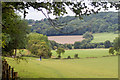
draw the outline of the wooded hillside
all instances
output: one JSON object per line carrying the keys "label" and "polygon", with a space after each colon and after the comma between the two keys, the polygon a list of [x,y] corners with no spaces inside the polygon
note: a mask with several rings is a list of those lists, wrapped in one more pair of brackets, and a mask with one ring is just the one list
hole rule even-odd
{"label": "wooded hillside", "polygon": [[[57,23],[62,26],[58,27],[60,28],[59,30],[63,32],[68,32],[68,33],[75,30],[76,29],[80,27],[84,27],[85,28],[79,29],[80,30],[74,32],[68,35],[81,35],[85,33],[86,31],[94,33],[110,32],[117,32],[118,24],[118,13],[116,12],[103,12],[96,14],[92,14],[88,16],[84,16],[83,19],[84,20],[80,20],[78,17],[70,16],[62,17],[58,18]],[[41,33],[42,34],[50,36],[57,35],[65,35],[65,34],[58,31],[53,28],[50,24],[47,19],[39,20],[33,20],[29,19],[31,20],[27,20],[28,24],[31,25],[31,32]]]}

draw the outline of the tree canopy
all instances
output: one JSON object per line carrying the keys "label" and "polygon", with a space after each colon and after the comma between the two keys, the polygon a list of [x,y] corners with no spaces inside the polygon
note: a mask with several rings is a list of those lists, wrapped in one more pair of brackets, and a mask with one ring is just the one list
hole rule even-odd
{"label": "tree canopy", "polygon": [[[74,16],[59,17],[58,20],[59,24],[63,24],[62,23],[66,22],[67,25],[60,25],[62,26],[58,29],[61,30],[64,32],[68,32],[68,33],[75,30],[75,29],[79,27],[81,29],[78,29],[78,30],[74,32],[69,34],[65,34],[56,30],[57,29],[53,28],[53,25],[52,27],[47,19],[41,20],[25,20],[27,21],[30,26],[31,24],[31,32],[34,32],[42,34],[49,36],[58,35],[81,35],[87,32],[97,33],[108,32],[112,32],[117,33],[118,29],[118,13],[116,12],[101,12],[99,13],[95,15],[96,14],[92,14],[90,15],[85,17],[84,15],[83,20],[79,20],[79,19],[77,16],[74,20]],[[70,20],[72,19],[72,21],[69,21]],[[69,22],[67,22],[68,20]]]}
{"label": "tree canopy", "polygon": [[[16,14],[14,8],[13,10],[12,6],[6,3],[2,3],[2,39],[3,37],[2,42],[2,51],[3,55],[7,53],[10,53],[8,54],[13,55],[14,49],[17,50],[15,49],[25,48],[26,38],[26,34],[29,32],[27,22],[25,20],[21,19],[21,17]],[[16,56],[16,52],[15,50],[15,54]]]}
{"label": "tree canopy", "polygon": [[27,48],[27,49],[32,52],[30,53],[38,56],[42,56],[46,58],[51,57],[52,53],[51,55],[50,44],[48,40],[47,36],[41,34],[35,33],[30,33],[27,38],[28,39]]}

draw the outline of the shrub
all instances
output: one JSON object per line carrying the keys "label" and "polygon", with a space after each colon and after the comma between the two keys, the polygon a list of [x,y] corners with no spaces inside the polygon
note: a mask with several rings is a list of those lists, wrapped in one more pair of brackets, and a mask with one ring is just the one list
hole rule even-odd
{"label": "shrub", "polygon": [[93,35],[91,33],[87,32],[83,35],[83,38],[89,39],[93,40]]}
{"label": "shrub", "polygon": [[77,53],[76,55],[75,53],[74,58],[79,58]]}
{"label": "shrub", "polygon": [[58,56],[59,60],[61,57],[59,54]]}
{"label": "shrub", "polygon": [[111,42],[108,40],[107,39],[104,43],[105,48],[108,48],[112,46]]}
{"label": "shrub", "polygon": [[110,54],[114,55],[115,51],[114,53],[114,48],[112,47],[110,47],[109,52]]}
{"label": "shrub", "polygon": [[67,59],[71,59],[70,55],[69,57],[68,55]]}

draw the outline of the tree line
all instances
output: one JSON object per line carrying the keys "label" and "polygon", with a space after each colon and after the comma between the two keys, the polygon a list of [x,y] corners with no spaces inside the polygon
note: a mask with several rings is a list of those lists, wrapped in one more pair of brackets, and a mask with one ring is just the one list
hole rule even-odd
{"label": "tree line", "polygon": [[[88,32],[97,33],[108,32],[112,32],[117,33],[118,31],[118,13],[114,12],[101,12],[97,14],[92,14],[88,16],[83,16],[83,19],[81,20],[80,21],[78,17],[71,16],[61,17],[58,18],[56,24],[60,24],[60,25],[59,29],[63,31],[64,32],[71,31],[78,28],[82,28],[80,29],[79,29],[76,31],[68,35],[82,35],[88,31]],[[31,25],[31,32],[34,32],[42,34],[49,36],[60,35],[67,35],[65,34],[60,32],[55,29],[54,28],[49,22],[47,19],[37,20],[32,20],[31,19],[27,20],[28,24]]]}

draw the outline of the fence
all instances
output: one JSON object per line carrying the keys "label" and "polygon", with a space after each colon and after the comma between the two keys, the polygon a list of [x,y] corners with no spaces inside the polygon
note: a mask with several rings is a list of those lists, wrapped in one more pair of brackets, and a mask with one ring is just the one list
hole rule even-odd
{"label": "fence", "polygon": [[2,62],[2,80],[17,80],[17,74],[19,73],[15,72],[14,73],[14,68],[11,68],[11,67],[7,62],[5,58]]}

